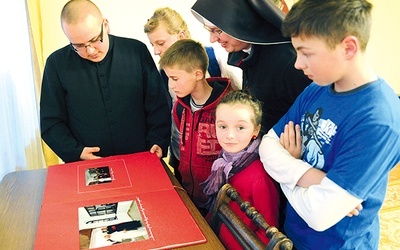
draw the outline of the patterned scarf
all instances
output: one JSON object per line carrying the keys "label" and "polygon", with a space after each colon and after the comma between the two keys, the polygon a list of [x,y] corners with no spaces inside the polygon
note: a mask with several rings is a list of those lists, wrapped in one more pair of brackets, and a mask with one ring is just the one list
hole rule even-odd
{"label": "patterned scarf", "polygon": [[220,189],[223,185],[227,183],[228,179],[245,168],[258,158],[259,158],[258,147],[260,143],[260,139],[256,138],[258,139],[251,141],[248,147],[236,153],[229,153],[222,149],[220,155],[214,162],[211,169],[211,174],[206,180],[206,181],[200,184],[203,188],[203,192],[208,196],[208,200],[206,206],[210,212],[214,205],[217,194]]}

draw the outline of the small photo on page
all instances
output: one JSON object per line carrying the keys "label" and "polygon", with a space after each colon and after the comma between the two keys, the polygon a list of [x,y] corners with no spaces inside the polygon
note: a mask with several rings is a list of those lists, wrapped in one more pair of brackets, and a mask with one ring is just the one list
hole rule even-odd
{"label": "small photo on page", "polygon": [[112,179],[109,166],[100,166],[102,167],[89,168],[85,170],[85,174],[86,186],[95,185],[101,184],[108,183],[112,182]]}
{"label": "small photo on page", "polygon": [[115,160],[93,161],[82,161],[77,167],[78,189],[78,194],[97,192],[101,192],[107,190],[118,189],[128,187],[132,187],[132,185],[125,161],[121,159],[117,159]]}

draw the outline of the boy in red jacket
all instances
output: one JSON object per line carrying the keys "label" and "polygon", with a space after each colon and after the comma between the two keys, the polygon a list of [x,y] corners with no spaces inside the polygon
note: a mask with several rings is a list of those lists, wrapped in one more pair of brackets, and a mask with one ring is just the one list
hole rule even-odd
{"label": "boy in red jacket", "polygon": [[178,169],[182,176],[182,185],[196,206],[204,216],[207,212],[206,205],[207,198],[199,184],[204,182],[211,172],[211,165],[218,156],[221,148],[216,137],[215,128],[215,108],[220,99],[231,89],[229,78],[205,78],[208,66],[208,58],[203,45],[191,39],[184,39],[176,42],[165,51],[159,62],[160,66],[165,72],[168,77],[168,85],[171,90],[175,92],[177,99],[173,108],[173,121],[179,130],[180,134],[180,163]]}

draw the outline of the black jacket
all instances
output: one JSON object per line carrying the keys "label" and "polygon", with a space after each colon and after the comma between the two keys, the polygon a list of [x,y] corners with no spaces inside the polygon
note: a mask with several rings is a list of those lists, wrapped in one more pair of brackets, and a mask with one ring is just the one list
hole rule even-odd
{"label": "black jacket", "polygon": [[43,77],[41,94],[40,109],[41,133],[44,140],[61,159],[66,162],[77,161],[84,147],[100,146],[101,151],[96,155],[107,156],[145,151],[149,150],[152,145],[156,144],[162,147],[164,155],[166,155],[170,139],[170,130],[171,118],[165,91],[161,78],[153,60],[147,48],[143,43],[133,39],[117,37],[110,35],[110,48],[105,58],[100,62],[96,63],[82,58],[73,51],[69,45],[54,52],[47,60]]}

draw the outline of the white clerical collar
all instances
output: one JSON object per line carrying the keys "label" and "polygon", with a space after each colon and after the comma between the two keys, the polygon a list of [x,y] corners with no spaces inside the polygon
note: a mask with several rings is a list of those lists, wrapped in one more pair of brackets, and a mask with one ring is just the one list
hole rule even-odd
{"label": "white clerical collar", "polygon": [[250,54],[252,49],[252,47],[250,44],[250,48],[246,49],[241,50],[246,53]]}

